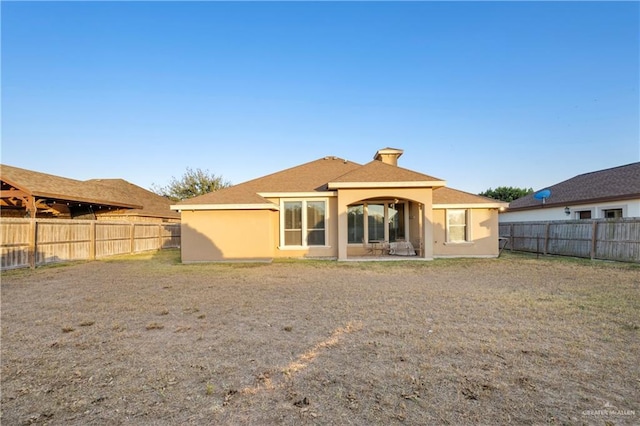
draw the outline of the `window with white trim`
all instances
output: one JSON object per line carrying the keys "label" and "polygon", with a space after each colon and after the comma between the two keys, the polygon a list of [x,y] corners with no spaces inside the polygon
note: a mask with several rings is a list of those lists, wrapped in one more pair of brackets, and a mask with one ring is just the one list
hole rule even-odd
{"label": "window with white trim", "polygon": [[603,217],[609,219],[613,219],[622,218],[623,216],[623,209],[621,208],[615,208],[613,209],[603,209]]}
{"label": "window with white trim", "polygon": [[309,246],[325,246],[327,238],[326,233],[327,229],[326,222],[326,200],[298,200],[294,201],[286,201],[282,202],[281,218],[282,236],[282,246],[302,247]]}
{"label": "window with white trim", "polygon": [[581,211],[576,211],[575,213],[577,218],[580,219],[590,219],[592,218],[592,214],[591,210],[583,210]]}
{"label": "window with white trim", "polygon": [[447,211],[447,242],[452,242],[452,243],[469,241],[468,228],[468,211],[464,209],[452,209]]}

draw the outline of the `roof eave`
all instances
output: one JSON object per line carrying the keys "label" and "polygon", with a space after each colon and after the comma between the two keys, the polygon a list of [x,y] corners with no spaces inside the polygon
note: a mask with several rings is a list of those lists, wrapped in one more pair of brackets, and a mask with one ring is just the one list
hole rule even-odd
{"label": "roof eave", "polygon": [[169,209],[179,211],[188,210],[192,211],[199,210],[271,210],[278,211],[279,207],[272,203],[266,203],[262,204],[185,204],[171,205]]}
{"label": "roof eave", "polygon": [[358,189],[381,188],[430,188],[446,186],[446,181],[437,180],[439,181],[413,181],[391,182],[328,182],[328,189]]}
{"label": "roof eave", "polygon": [[434,209],[453,209],[472,208],[476,208],[497,209],[506,208],[508,204],[506,203],[440,203],[436,204],[432,204]]}
{"label": "roof eave", "polygon": [[337,197],[337,191],[308,191],[306,192],[257,192],[258,195],[264,198],[281,198],[304,197]]}
{"label": "roof eave", "polygon": [[78,202],[92,204],[127,208],[138,209],[143,209],[142,205],[117,202],[112,201],[108,200],[101,200],[92,198],[71,196],[67,195],[51,193],[41,192],[37,192],[32,195],[37,198],[42,198],[58,200],[68,202]]}
{"label": "roof eave", "polygon": [[580,205],[608,202],[622,201],[627,200],[640,199],[640,193],[636,194],[630,194],[619,196],[602,197],[582,200],[573,200],[557,202],[547,202],[544,204],[541,203],[533,206],[513,207],[508,207],[508,212],[532,210],[553,207],[562,207]]}
{"label": "roof eave", "polygon": [[1,180],[4,182],[13,187],[26,193],[27,195],[32,196],[33,194],[31,190],[24,186],[15,182],[11,179],[8,179],[2,175]]}
{"label": "roof eave", "polygon": [[147,213],[143,211],[125,211],[121,213],[113,212],[105,212],[100,214],[103,216],[125,216],[148,217],[159,218],[176,219],[180,219],[179,214],[171,215],[165,215],[157,213]]}

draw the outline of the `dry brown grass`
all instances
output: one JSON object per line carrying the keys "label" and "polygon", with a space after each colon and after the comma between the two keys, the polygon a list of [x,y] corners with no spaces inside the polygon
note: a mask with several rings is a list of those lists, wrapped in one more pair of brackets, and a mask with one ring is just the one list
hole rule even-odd
{"label": "dry brown grass", "polygon": [[343,263],[314,261],[248,265],[178,265],[176,251],[3,274],[2,281],[2,424],[359,424],[640,424],[640,381],[638,363],[640,323],[640,269],[635,266],[514,256],[490,260],[441,260],[430,262]]}

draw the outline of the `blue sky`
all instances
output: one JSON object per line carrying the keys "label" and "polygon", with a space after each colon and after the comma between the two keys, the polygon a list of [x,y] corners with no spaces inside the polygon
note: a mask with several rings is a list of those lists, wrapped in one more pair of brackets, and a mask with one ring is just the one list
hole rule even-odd
{"label": "blue sky", "polygon": [[69,2],[2,2],[2,163],[77,179],[121,177],[140,186],[165,185],[172,176],[180,177],[188,167],[205,169],[237,183],[330,155],[362,163],[370,161],[378,148],[390,147],[405,149],[398,165],[446,180],[451,187],[475,193],[497,186],[532,187],[537,190],[582,173],[640,161],[639,61],[640,13],[639,2]]}

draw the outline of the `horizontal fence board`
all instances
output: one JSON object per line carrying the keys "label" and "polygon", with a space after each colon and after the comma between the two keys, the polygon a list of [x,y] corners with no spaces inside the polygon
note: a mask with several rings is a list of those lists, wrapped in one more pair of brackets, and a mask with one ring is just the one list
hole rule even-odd
{"label": "horizontal fence board", "polygon": [[110,240],[106,241],[96,242],[96,258],[100,258],[107,257],[115,255],[127,254],[131,253],[131,247],[130,238],[125,240]]}
{"label": "horizontal fence board", "polygon": [[602,219],[500,223],[500,237],[508,239],[507,247],[512,250],[557,255],[640,263],[640,218],[623,218],[619,219]]}
{"label": "horizontal fence board", "polygon": [[114,222],[83,220],[8,218],[1,218],[0,223],[0,250],[2,270],[33,266],[30,262],[30,253],[33,249],[35,266],[52,263],[76,260],[83,260],[169,248],[180,248],[180,224],[172,223]]}

